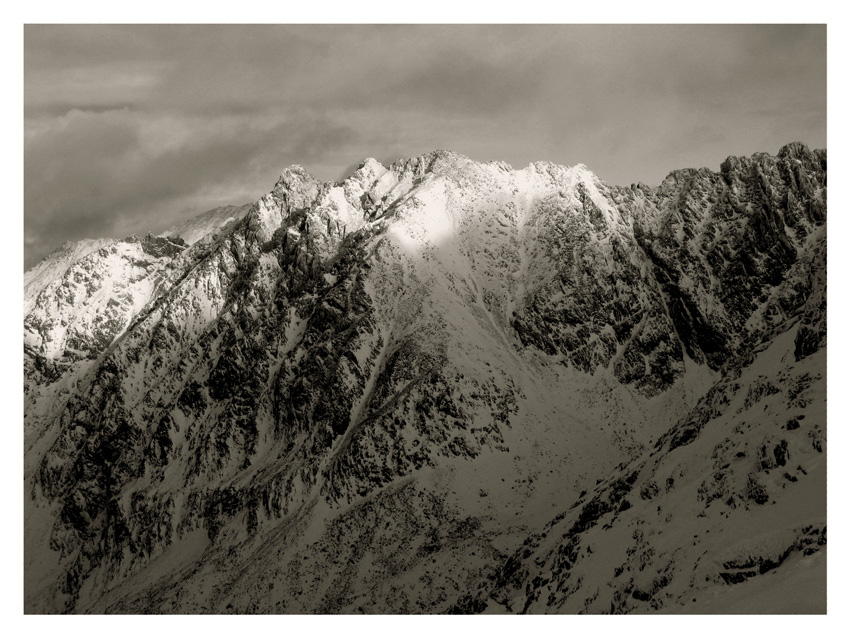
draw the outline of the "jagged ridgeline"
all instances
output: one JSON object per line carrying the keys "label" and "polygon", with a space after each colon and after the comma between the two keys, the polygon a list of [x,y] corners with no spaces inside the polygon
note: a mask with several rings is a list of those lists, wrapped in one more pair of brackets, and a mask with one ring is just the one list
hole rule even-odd
{"label": "jagged ridgeline", "polygon": [[522,170],[439,151],[384,167],[370,158],[342,183],[321,183],[297,165],[285,170],[271,192],[251,206],[219,208],[159,236],[69,243],[25,274],[25,604],[27,612],[541,613],[825,611],[826,550],[826,153],[794,142],[772,155],[730,158],[717,171],[675,170],[658,187],[606,185],[585,167],[535,163]]}

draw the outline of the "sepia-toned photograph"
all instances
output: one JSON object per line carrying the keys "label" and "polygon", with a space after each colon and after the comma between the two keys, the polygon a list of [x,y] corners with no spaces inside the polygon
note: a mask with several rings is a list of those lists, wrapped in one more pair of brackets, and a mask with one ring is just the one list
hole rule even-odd
{"label": "sepia-toned photograph", "polygon": [[25,24],[23,28],[23,614],[426,614],[827,614],[827,25],[818,24]]}

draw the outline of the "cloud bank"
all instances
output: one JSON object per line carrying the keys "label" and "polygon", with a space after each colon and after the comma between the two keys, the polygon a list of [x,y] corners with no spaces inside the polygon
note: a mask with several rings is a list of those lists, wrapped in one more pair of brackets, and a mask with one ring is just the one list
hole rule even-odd
{"label": "cloud bank", "polygon": [[659,183],[671,168],[717,166],[727,155],[776,150],[793,139],[818,147],[826,146],[826,27],[784,25],[534,26],[154,25],[30,25],[25,28],[25,267],[32,265],[64,241],[154,231],[218,205],[251,202],[269,189],[284,166],[298,162],[322,179],[341,179],[357,160],[372,156],[386,162],[444,147],[484,161],[498,158],[520,168],[537,159],[566,164],[585,163],[605,181]]}

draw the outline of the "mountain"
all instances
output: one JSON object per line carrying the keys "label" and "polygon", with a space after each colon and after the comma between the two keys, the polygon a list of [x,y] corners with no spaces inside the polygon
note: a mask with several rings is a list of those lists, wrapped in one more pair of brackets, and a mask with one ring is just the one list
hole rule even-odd
{"label": "mountain", "polygon": [[726,159],[719,170],[675,170],[657,187],[607,185],[585,167],[537,162],[520,171],[441,150],[385,166],[369,158],[343,183],[321,183],[298,165],[284,170],[273,189],[245,211],[215,211],[168,234],[109,243],[38,268],[51,281],[25,289],[25,609],[34,613],[548,613],[826,611],[826,152],[791,143],[772,155]]}
{"label": "mountain", "polygon": [[190,219],[172,226],[161,234],[165,236],[180,236],[187,244],[191,245],[211,234],[222,231],[231,223],[239,221],[247,215],[251,208],[250,204],[239,206],[228,205],[216,208]]}
{"label": "mountain", "polygon": [[114,241],[107,239],[85,239],[75,242],[66,242],[30,269],[24,273],[24,288],[25,292],[24,307],[24,315],[29,314],[36,297],[45,287],[57,279],[72,265],[87,255],[111,244]]}

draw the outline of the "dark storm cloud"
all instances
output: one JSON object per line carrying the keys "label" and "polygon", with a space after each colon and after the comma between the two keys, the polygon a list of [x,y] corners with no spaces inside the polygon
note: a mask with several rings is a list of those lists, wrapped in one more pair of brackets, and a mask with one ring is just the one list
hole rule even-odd
{"label": "dark storm cloud", "polygon": [[707,165],[714,168],[728,155],[776,150],[795,138],[812,146],[825,147],[826,77],[825,26],[423,26],[270,26],[139,26],[73,25],[25,27],[25,261],[29,266],[64,240],[158,230],[210,206],[254,200],[271,187],[283,166],[300,162],[322,179],[339,179],[367,155],[388,161],[445,147],[481,160],[502,159],[520,167],[540,158],[566,164],[585,163],[607,181],[658,183],[671,168]]}

